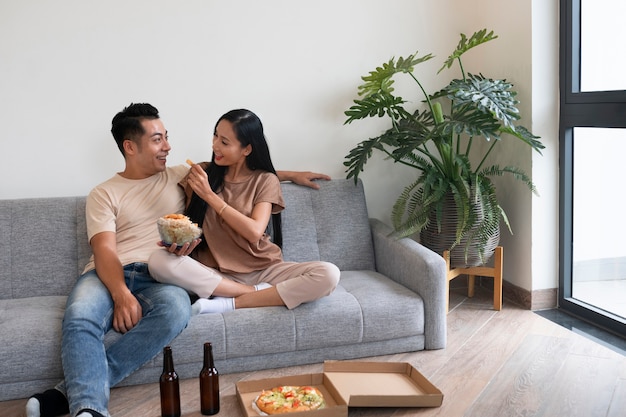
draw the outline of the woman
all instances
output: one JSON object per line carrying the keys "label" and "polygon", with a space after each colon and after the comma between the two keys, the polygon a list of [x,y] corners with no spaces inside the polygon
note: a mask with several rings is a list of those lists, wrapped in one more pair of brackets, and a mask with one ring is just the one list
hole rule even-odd
{"label": "woman", "polygon": [[[194,305],[194,312],[215,313],[241,308],[283,305],[290,309],[330,294],[338,284],[340,272],[334,264],[320,261],[298,263],[282,261],[280,212],[285,208],[279,180],[274,169],[260,119],[249,110],[241,109],[228,112],[219,119],[214,129],[212,161],[192,167],[186,179],[181,182],[187,197],[187,215],[203,229],[203,241],[190,257],[178,257],[171,253],[172,249],[155,251],[149,261],[149,270],[157,281],[178,285],[198,295],[200,299]],[[266,231],[271,216],[274,235],[273,243]]]}

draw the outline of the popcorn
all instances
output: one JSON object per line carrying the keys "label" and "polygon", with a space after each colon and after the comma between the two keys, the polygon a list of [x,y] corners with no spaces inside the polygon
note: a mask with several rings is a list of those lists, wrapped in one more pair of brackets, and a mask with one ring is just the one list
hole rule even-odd
{"label": "popcorn", "polygon": [[168,245],[175,243],[179,246],[192,241],[201,236],[202,231],[196,223],[192,223],[188,216],[181,214],[169,214],[162,217],[157,220],[157,225],[160,236],[163,242]]}

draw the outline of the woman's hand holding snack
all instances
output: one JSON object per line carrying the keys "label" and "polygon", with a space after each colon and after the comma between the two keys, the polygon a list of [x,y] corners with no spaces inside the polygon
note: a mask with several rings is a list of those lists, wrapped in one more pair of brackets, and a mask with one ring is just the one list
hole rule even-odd
{"label": "woman's hand holding snack", "polygon": [[205,171],[198,165],[193,165],[190,170],[187,178],[188,183],[196,194],[204,200],[208,202],[212,197],[219,198],[213,191],[210,186],[208,182],[208,177]]}

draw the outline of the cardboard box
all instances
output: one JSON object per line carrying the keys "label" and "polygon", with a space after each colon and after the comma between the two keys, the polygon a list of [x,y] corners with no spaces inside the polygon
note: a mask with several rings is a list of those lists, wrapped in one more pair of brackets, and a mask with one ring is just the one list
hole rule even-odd
{"label": "cardboard box", "polygon": [[443,400],[443,393],[431,383],[409,363],[397,362],[325,361],[323,373],[297,375],[249,381],[241,381],[236,384],[237,395],[245,415],[249,417],[260,415],[252,408],[252,402],[262,390],[284,385],[310,385],[320,389],[326,401],[326,407],[312,412],[289,413],[294,416],[305,415],[319,417],[347,417],[349,407],[439,407]]}

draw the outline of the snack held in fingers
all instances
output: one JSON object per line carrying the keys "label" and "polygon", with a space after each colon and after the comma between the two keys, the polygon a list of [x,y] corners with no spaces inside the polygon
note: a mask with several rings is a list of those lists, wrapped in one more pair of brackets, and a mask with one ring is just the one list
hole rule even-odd
{"label": "snack held in fingers", "polygon": [[162,217],[157,220],[157,226],[162,242],[167,245],[175,243],[179,246],[193,241],[201,236],[202,230],[186,216],[182,214],[169,214]]}
{"label": "snack held in fingers", "polygon": [[192,160],[188,159],[186,159],[186,163],[191,166],[195,165],[194,164],[194,162]]}

